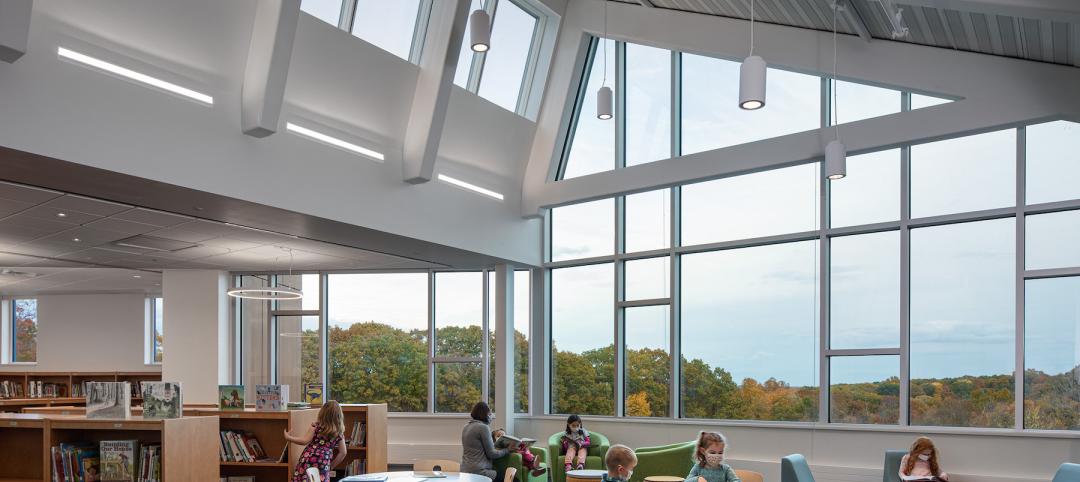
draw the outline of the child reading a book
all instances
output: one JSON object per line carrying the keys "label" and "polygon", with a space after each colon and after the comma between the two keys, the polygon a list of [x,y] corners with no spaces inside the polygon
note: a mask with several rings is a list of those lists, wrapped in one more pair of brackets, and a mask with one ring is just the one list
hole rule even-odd
{"label": "child reading a book", "polygon": [[[581,418],[577,414],[573,414],[568,417],[565,432],[561,438],[561,453],[565,455],[564,461],[565,471],[569,471],[576,468],[578,470],[584,469],[587,453],[591,443],[588,431],[584,429]],[[573,467],[573,462],[576,457],[577,465]]]}
{"label": "child reading a book", "polygon": [[540,476],[546,472],[546,468],[540,467],[535,455],[529,450],[530,443],[523,441],[519,441],[515,444],[507,435],[504,429],[498,429],[491,433],[496,448],[506,448],[521,455],[523,467],[531,471],[532,476]]}
{"label": "child reading a book", "polygon": [[949,481],[948,474],[941,470],[938,461],[938,453],[931,439],[927,437],[919,437],[913,444],[908,454],[903,457],[900,464],[899,475],[902,480],[908,481],[921,480],[930,481],[934,480]]}
{"label": "child reading a book", "polygon": [[632,476],[633,471],[638,462],[636,455],[633,450],[626,446],[621,444],[615,444],[610,447],[605,457],[605,465],[608,472],[601,477],[601,482],[628,482]]}
{"label": "child reading a book", "polygon": [[284,430],[284,437],[289,442],[305,446],[293,472],[292,482],[308,482],[307,474],[307,468],[317,468],[322,482],[330,482],[330,469],[341,463],[347,453],[347,449],[344,438],[344,427],[342,410],[336,401],[330,400],[323,405],[317,417],[317,421],[311,425],[303,436],[297,437],[290,434],[288,430]]}
{"label": "child reading a book", "polygon": [[724,455],[727,444],[726,438],[718,432],[706,431],[700,431],[693,458],[694,464],[684,482],[742,482],[730,466],[724,462]]}

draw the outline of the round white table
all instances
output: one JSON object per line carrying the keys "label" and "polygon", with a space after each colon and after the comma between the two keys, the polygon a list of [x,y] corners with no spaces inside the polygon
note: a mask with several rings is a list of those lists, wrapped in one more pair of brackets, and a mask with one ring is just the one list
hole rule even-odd
{"label": "round white table", "polygon": [[459,472],[450,472],[442,471],[445,477],[433,478],[427,478],[415,475],[414,471],[398,471],[394,472],[389,472],[365,474],[364,479],[359,479],[360,476],[353,476],[342,479],[341,482],[351,482],[359,480],[372,480],[373,477],[386,476],[386,482],[417,482],[421,481],[434,482],[493,482],[489,478],[481,475]]}
{"label": "round white table", "polygon": [[608,472],[605,470],[601,470],[584,469],[580,470],[573,470],[566,472],[566,482],[595,482],[600,480]]}

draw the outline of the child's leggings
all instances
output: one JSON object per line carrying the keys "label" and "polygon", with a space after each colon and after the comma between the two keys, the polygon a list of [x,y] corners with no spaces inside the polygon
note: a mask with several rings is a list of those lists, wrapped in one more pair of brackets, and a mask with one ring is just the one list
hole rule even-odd
{"label": "child's leggings", "polygon": [[573,465],[573,461],[576,455],[578,465],[584,465],[586,460],[587,452],[587,448],[580,448],[573,446],[569,446],[566,450],[566,454],[564,460],[564,465]]}

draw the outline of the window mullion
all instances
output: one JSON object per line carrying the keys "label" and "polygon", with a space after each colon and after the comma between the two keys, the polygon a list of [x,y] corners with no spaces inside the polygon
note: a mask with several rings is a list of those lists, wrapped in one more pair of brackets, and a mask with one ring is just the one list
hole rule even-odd
{"label": "window mullion", "polygon": [[901,177],[900,264],[901,277],[900,286],[900,381],[899,404],[899,426],[910,426],[910,286],[911,270],[910,255],[911,251],[910,222],[911,218],[910,207],[911,194],[910,189],[910,146],[902,146],[901,151]]}
{"label": "window mullion", "polygon": [[430,361],[428,365],[428,389],[427,412],[434,413],[435,405],[435,386],[436,382],[435,375],[435,353],[436,333],[434,320],[435,300],[435,275],[434,271],[428,271],[428,308],[427,312],[428,320],[428,353]]}
{"label": "window mullion", "polygon": [[1026,298],[1025,294],[1026,246],[1025,208],[1026,199],[1026,127],[1019,127],[1016,131],[1017,136],[1016,149],[1016,170],[1015,181],[1016,207],[1015,267],[1014,285],[1015,293],[1015,329],[1014,333],[1015,349],[1014,394],[1014,429],[1020,431],[1024,430],[1024,396],[1025,358],[1025,332]]}
{"label": "window mullion", "polygon": [[615,55],[614,64],[615,68],[614,119],[616,123],[615,148],[615,169],[625,168],[626,162],[626,84],[626,42],[617,41],[615,45]]}

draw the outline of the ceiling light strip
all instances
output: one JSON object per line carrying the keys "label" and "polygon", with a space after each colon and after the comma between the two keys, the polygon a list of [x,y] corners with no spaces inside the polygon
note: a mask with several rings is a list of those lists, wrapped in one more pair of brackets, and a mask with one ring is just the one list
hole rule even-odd
{"label": "ceiling light strip", "polygon": [[438,174],[438,180],[472,191],[501,201],[504,200],[504,196],[497,192],[484,188],[469,183],[443,174]]}
{"label": "ceiling light strip", "polygon": [[58,56],[68,59],[154,87],[210,105],[214,103],[212,96],[205,94],[120,66],[62,47],[58,47]]}
{"label": "ceiling light strip", "polygon": [[302,126],[287,122],[286,127],[287,131],[303,136],[368,157],[372,158],[381,162],[385,160],[384,154],[378,152],[334,137]]}

